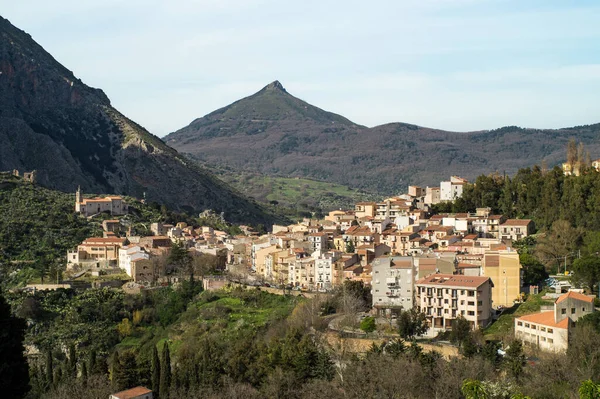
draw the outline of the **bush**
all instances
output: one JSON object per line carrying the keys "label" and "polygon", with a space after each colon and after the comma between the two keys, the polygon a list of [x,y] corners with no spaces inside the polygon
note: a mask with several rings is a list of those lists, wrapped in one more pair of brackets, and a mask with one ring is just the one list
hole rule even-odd
{"label": "bush", "polygon": [[376,327],[376,323],[374,318],[372,317],[366,317],[361,321],[360,325],[360,329],[365,332],[368,333],[375,331]]}

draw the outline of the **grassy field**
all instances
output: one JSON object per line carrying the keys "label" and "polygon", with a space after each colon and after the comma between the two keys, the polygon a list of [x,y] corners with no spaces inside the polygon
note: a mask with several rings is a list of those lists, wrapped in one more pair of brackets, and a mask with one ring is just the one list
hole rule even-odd
{"label": "grassy field", "polygon": [[545,291],[541,293],[533,295],[529,295],[526,301],[520,304],[515,304],[512,308],[506,309],[500,317],[490,326],[484,330],[485,339],[500,339],[512,333],[514,326],[514,319],[521,316],[537,312],[539,312],[542,305],[552,305],[553,301],[545,301],[541,298],[545,295]]}
{"label": "grassy field", "polygon": [[273,205],[275,200],[277,207],[286,207],[299,210],[328,212],[328,211],[341,208],[345,209],[352,208],[356,202],[364,201],[379,200],[381,195],[370,193],[360,190],[356,190],[346,186],[316,180],[297,178],[275,177],[248,173],[236,174],[228,172],[219,176],[246,195],[255,198],[257,201]]}

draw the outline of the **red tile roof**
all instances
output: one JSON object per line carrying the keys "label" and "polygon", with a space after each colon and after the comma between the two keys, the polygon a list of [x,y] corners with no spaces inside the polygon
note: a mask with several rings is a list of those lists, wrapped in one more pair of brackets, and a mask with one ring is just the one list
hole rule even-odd
{"label": "red tile roof", "polygon": [[554,311],[544,311],[544,312],[526,315],[516,319],[520,321],[524,321],[556,328],[568,329],[569,318],[566,318],[557,323],[555,322],[555,318]]}
{"label": "red tile roof", "polygon": [[569,298],[587,302],[589,303],[593,303],[594,298],[574,291],[569,291],[569,292],[559,297],[556,301],[556,303],[559,303]]}

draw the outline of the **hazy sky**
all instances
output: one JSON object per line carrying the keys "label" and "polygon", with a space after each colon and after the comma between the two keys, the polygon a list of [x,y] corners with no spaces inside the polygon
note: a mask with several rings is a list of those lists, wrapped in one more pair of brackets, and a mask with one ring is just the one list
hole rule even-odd
{"label": "hazy sky", "polygon": [[321,108],[344,115],[355,122],[370,126],[397,121],[450,130],[479,130],[511,125],[552,128],[600,122],[600,1],[536,0],[419,0],[371,1],[209,0],[26,0],[14,1],[2,0],[1,14],[26,32],[88,85],[102,88],[120,111],[160,136],[189,124],[194,119],[255,92],[273,80],[280,80],[290,93]]}

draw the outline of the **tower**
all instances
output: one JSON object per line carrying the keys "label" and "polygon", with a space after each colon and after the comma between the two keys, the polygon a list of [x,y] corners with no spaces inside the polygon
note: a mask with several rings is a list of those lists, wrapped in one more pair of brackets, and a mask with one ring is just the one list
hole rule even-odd
{"label": "tower", "polygon": [[81,202],[81,189],[79,185],[76,192],[76,202],[77,204]]}

